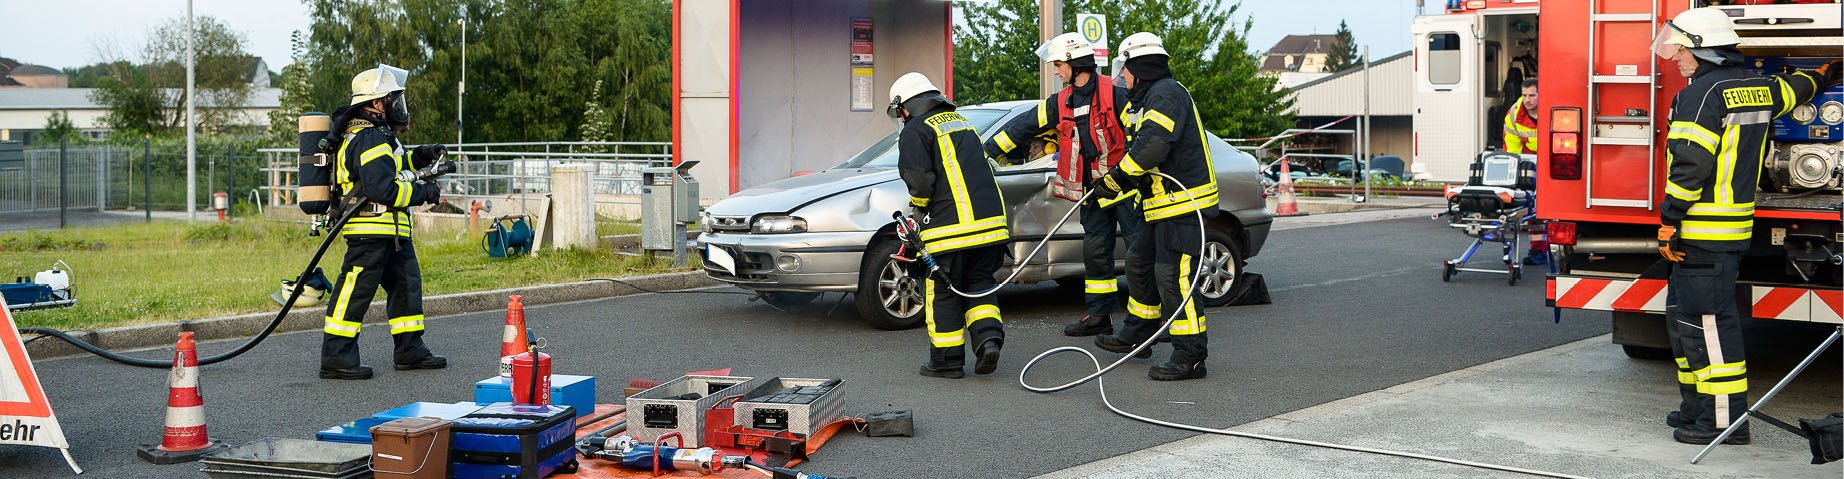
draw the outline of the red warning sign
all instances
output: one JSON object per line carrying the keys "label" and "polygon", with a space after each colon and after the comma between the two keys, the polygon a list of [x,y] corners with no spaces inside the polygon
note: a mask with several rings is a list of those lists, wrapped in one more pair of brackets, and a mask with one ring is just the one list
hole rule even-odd
{"label": "red warning sign", "polygon": [[0,332],[0,370],[0,443],[48,447],[60,449],[74,471],[82,473],[68,451],[68,445],[43,391],[32,363],[17,332],[17,327],[4,301],[0,297],[0,323],[5,326]]}

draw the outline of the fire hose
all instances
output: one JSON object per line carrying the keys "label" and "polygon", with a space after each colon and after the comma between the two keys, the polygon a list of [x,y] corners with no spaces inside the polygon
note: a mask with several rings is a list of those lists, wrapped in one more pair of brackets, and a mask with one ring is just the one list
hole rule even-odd
{"label": "fire hose", "polygon": [[[1039,354],[1026,363],[1019,373],[1018,382],[1023,388],[1036,393],[1054,393],[1070,389],[1092,381],[1096,383],[1102,402],[1114,413],[1138,421],[1182,430],[1307,446],[1424,460],[1449,464],[1537,476],[1570,479],[1584,479],[1579,476],[1415,453],[1299,439],[1200,426],[1146,417],[1126,411],[1115,405],[1108,396],[1102,378],[1157,342],[1155,334],[1104,368],[1093,353],[1081,347],[1067,346],[1050,349]],[[1030,370],[1042,361],[1054,355],[1066,352],[1079,353],[1088,357],[1096,368],[1095,372],[1064,384],[1046,387],[1032,385],[1025,379]],[[1166,331],[1192,300],[1202,272],[1201,268],[1193,273],[1192,288],[1184,293],[1184,298],[1156,331]],[[949,284],[949,290],[964,297],[981,297],[995,293],[1011,283],[1023,268],[1015,267],[1012,274],[989,290],[972,293],[959,291]],[[1053,232],[1061,228],[1078,209],[1082,201],[1087,201],[1096,191],[1091,188],[1049,231]],[[928,268],[926,274],[940,274],[938,265],[920,247],[919,241],[915,241],[918,248],[917,259]],[[913,219],[902,219],[899,212],[899,238],[909,243],[909,236],[915,232]],[[1022,267],[1039,253],[1050,240],[1049,234],[1031,252],[1016,263]],[[1150,173],[1172,181],[1183,191],[1189,191],[1189,186],[1169,175],[1155,171]],[[1202,208],[1193,211],[1202,227],[1204,220]],[[1200,246],[1208,241],[1200,226]],[[1195,208],[1197,198],[1187,198]],[[1199,257],[1205,252],[1200,250]]]}
{"label": "fire hose", "polygon": [[[227,352],[197,359],[199,367],[231,359],[246,353],[271,335],[282,323],[304,290],[304,284],[345,225],[366,203],[362,201],[357,201],[342,209],[329,228],[325,238],[316,250],[306,267],[294,282],[290,294],[275,317],[260,333]],[[38,334],[58,339],[99,357],[129,366],[163,369],[174,367],[171,359],[157,360],[133,357],[110,351],[75,337],[64,331],[42,327],[17,327],[18,332]],[[416,181],[430,181],[457,170],[453,162],[439,161],[416,173]]]}

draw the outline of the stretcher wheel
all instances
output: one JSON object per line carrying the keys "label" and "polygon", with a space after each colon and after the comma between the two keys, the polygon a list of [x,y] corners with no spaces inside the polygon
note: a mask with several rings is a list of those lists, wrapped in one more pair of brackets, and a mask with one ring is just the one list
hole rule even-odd
{"label": "stretcher wheel", "polygon": [[1443,265],[1442,282],[1450,282],[1452,276],[1457,272],[1454,264],[1450,262],[1444,262]]}
{"label": "stretcher wheel", "polygon": [[1521,266],[1513,266],[1510,270],[1508,284],[1512,286],[1515,286],[1520,278],[1522,269]]}

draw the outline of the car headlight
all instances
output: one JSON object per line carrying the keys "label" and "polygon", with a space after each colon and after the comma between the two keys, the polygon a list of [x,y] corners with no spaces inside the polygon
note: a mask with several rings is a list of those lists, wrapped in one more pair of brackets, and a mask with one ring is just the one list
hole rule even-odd
{"label": "car headlight", "polygon": [[795,216],[777,215],[757,217],[751,224],[751,234],[760,234],[803,233],[807,231],[807,222],[803,219]]}
{"label": "car headlight", "polygon": [[700,212],[700,230],[705,233],[710,233],[714,231],[714,220],[708,212]]}

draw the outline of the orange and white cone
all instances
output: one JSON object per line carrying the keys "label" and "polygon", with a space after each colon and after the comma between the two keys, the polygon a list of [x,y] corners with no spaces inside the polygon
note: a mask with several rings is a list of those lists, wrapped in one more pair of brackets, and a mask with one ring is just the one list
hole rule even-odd
{"label": "orange and white cone", "polygon": [[527,351],[528,339],[522,302],[522,295],[510,295],[502,338],[501,357],[499,363],[499,376],[508,378],[512,376],[511,362],[513,357]]}
{"label": "orange and white cone", "polygon": [[1291,178],[1291,173],[1288,158],[1283,156],[1280,160],[1279,184],[1277,188],[1278,199],[1274,214],[1278,216],[1300,216],[1305,215],[1298,208]]}
{"label": "orange and white cone", "polygon": [[138,457],[155,464],[170,464],[194,461],[205,455],[223,448],[223,444],[210,438],[207,433],[204,415],[204,403],[199,391],[197,351],[192,332],[182,332],[179,336],[172,368],[169,377],[169,390],[164,431],[160,445],[142,445],[137,451]]}

